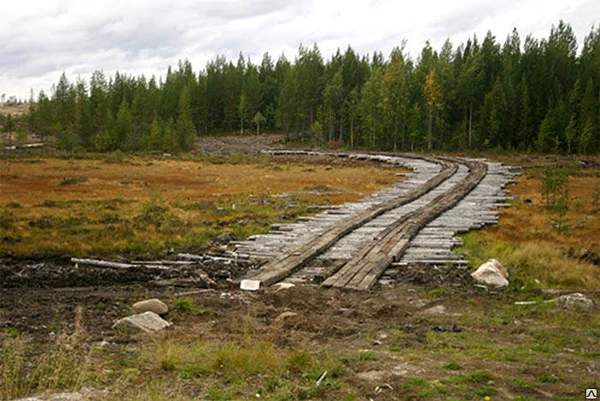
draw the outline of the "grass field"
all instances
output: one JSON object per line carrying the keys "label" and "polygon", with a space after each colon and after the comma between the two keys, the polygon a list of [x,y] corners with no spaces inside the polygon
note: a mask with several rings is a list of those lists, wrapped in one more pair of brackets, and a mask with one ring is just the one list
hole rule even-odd
{"label": "grass field", "polygon": [[357,200],[400,179],[396,174],[402,170],[364,164],[359,166],[340,165],[338,160],[326,160],[316,164],[294,163],[290,160],[232,154],[226,159],[216,156],[200,156],[185,160],[115,157],[107,157],[103,160],[68,160],[52,158],[19,158],[3,162],[0,168],[0,226],[2,230],[0,253],[16,257],[30,257],[125,254],[132,256],[165,254],[170,248],[204,251],[213,237],[223,232],[231,232],[239,239],[267,231],[272,223],[294,220],[297,216],[308,214],[307,207],[339,204]]}
{"label": "grass field", "polygon": [[[85,400],[310,400],[550,400],[575,401],[584,399],[584,389],[600,387],[600,315],[560,310],[540,289],[567,288],[595,293],[600,287],[600,267],[592,263],[600,251],[600,210],[595,199],[600,178],[598,169],[582,169],[569,161],[568,209],[561,214],[544,206],[541,187],[546,168],[558,168],[557,162],[510,156],[504,161],[527,166],[518,183],[510,186],[512,208],[503,210],[499,225],[464,235],[465,247],[473,266],[493,256],[509,267],[511,286],[503,291],[474,288],[468,271],[424,269],[416,282],[408,277],[394,288],[377,288],[370,292],[350,292],[304,286],[278,292],[268,288],[262,295],[223,288],[181,294],[172,289],[137,286],[94,288],[18,288],[0,292],[0,317],[13,316],[0,332],[0,400],[78,390]],[[363,164],[353,167],[329,159],[315,164],[305,160],[269,159],[234,154],[228,161],[216,156],[192,156],[187,160],[128,158],[121,155],[81,160],[29,157],[3,162],[1,174],[2,240],[1,253],[18,257],[87,254],[114,256],[164,253],[170,247],[205,250],[213,236],[228,230],[239,238],[268,230],[271,223],[290,220],[307,213],[307,206],[350,202],[397,180],[399,170]],[[172,307],[168,317],[175,327],[157,335],[128,336],[110,331],[112,317],[128,315],[133,302],[157,295]],[[534,301],[529,305],[516,305],[515,301]]]}
{"label": "grass field", "polygon": [[[517,183],[509,187],[510,195],[514,197],[510,202],[511,208],[501,210],[500,224],[478,231],[471,232],[464,236],[465,246],[462,250],[470,255],[471,265],[475,267],[487,259],[494,257],[506,264],[525,282],[536,287],[542,285],[575,288],[600,288],[600,268],[590,262],[598,262],[600,251],[600,169],[581,169],[578,162],[571,159],[565,159],[557,161],[550,158],[523,156],[506,156],[500,159],[509,164],[523,166],[524,170]],[[568,175],[566,209],[559,212],[546,207],[543,192],[543,182],[546,172],[563,171]]]}

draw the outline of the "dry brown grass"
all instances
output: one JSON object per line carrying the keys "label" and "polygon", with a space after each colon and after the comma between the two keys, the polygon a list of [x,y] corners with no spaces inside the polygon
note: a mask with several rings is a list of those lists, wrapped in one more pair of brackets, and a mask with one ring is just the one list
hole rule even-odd
{"label": "dry brown grass", "polygon": [[203,247],[211,237],[223,231],[232,231],[241,237],[265,231],[272,222],[292,219],[306,212],[307,205],[338,204],[355,201],[398,180],[395,174],[400,170],[373,166],[338,166],[256,162],[252,164],[215,164],[204,161],[162,160],[133,158],[121,163],[109,163],[99,160],[65,160],[49,158],[45,159],[19,159],[2,162],[0,173],[0,217],[3,233],[0,243],[0,252],[24,256],[40,253],[58,255],[122,252],[143,253],[160,253],[171,247]]}
{"label": "dry brown grass", "polygon": [[566,257],[564,253],[558,248],[547,243],[531,242],[527,242],[506,258],[506,263],[515,271],[519,271],[523,274],[537,278],[543,284],[559,284],[562,286],[573,288],[600,288],[600,280],[599,267],[592,264],[579,261],[573,258]]}
{"label": "dry brown grass", "polygon": [[600,214],[594,210],[591,201],[594,188],[600,181],[599,177],[570,177],[569,192],[571,198],[569,211],[565,217],[568,221],[569,229],[560,232],[552,228],[551,219],[556,216],[544,207],[541,192],[541,183],[538,177],[523,176],[519,178],[519,183],[510,187],[510,194],[518,197],[512,207],[503,211],[499,226],[494,230],[488,230],[487,234],[496,239],[518,243],[534,241],[548,245],[579,249],[587,249],[600,254]]}
{"label": "dry brown grass", "polygon": [[[509,186],[510,195],[515,196],[511,208],[502,209],[499,225],[489,227],[477,233],[468,234],[465,238],[467,250],[474,256],[474,266],[488,257],[496,257],[513,269],[519,272],[521,279],[533,283],[538,280],[537,286],[558,286],[574,288],[600,288],[600,268],[578,258],[587,253],[600,254],[600,214],[593,202],[593,196],[600,183],[600,173],[597,169],[580,169],[576,160],[538,157],[513,157],[502,157],[504,163],[528,166],[516,184]],[[563,217],[545,207],[542,195],[542,178],[546,168],[560,168],[569,168],[569,210]],[[562,223],[559,229],[557,221]]]}

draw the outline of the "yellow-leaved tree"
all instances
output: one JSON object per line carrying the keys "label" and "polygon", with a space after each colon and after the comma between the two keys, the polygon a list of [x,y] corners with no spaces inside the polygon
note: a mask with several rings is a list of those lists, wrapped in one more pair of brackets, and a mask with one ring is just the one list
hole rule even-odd
{"label": "yellow-leaved tree", "polygon": [[427,149],[430,150],[433,148],[432,139],[433,123],[433,119],[436,113],[442,107],[442,96],[441,89],[436,77],[436,69],[431,69],[426,78],[423,90],[425,99],[427,105],[428,117]]}

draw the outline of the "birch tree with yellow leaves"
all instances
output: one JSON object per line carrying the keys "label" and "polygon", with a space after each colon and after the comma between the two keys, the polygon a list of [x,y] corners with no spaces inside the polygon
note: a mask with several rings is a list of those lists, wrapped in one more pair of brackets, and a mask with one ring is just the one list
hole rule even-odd
{"label": "birch tree with yellow leaves", "polygon": [[423,88],[424,97],[426,102],[428,115],[427,147],[428,151],[433,149],[433,120],[436,114],[440,109],[442,105],[442,95],[439,83],[436,77],[436,69],[431,69],[426,78],[425,84]]}

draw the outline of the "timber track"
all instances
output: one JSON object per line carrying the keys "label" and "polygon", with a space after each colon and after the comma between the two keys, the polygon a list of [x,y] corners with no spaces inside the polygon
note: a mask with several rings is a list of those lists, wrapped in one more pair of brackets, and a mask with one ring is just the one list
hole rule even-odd
{"label": "timber track", "polygon": [[378,283],[385,285],[393,284],[394,274],[401,274],[400,268],[413,264],[430,264],[434,266],[461,265],[466,263],[461,256],[453,253],[452,248],[461,243],[454,234],[497,222],[496,208],[506,206],[503,187],[512,180],[515,174],[506,166],[481,160],[445,157],[430,157],[406,155],[397,156],[282,150],[268,152],[277,155],[285,154],[322,155],[372,160],[411,168],[414,172],[405,179],[356,203],[349,203],[326,211],[312,218],[302,218],[298,223],[274,226],[270,233],[252,237],[247,241],[236,243],[236,254],[262,264],[259,268],[248,273],[244,278],[259,281],[261,286],[269,286],[281,281],[318,284],[327,287],[368,290]]}

